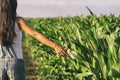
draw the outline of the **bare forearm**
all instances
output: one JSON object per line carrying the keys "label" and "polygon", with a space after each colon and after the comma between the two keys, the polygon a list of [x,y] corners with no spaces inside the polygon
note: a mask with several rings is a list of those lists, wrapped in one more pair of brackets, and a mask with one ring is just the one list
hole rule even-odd
{"label": "bare forearm", "polygon": [[56,45],[53,41],[50,40],[42,34],[37,32],[36,32],[33,37],[36,39],[40,42],[50,47],[54,48]]}
{"label": "bare forearm", "polygon": [[67,49],[64,48],[56,44],[43,35],[40,33],[36,32],[36,34],[34,36],[35,40],[36,39],[42,43],[50,47],[54,48],[54,49],[56,52],[57,53],[61,56],[65,57],[69,56],[68,55],[66,52]]}

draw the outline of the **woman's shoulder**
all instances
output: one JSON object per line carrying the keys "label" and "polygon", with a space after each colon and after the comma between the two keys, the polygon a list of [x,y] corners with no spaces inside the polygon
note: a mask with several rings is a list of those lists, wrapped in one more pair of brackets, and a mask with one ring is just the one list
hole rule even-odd
{"label": "woman's shoulder", "polygon": [[22,20],[24,20],[24,18],[20,16],[17,15],[16,18],[17,21]]}
{"label": "woman's shoulder", "polygon": [[22,24],[26,23],[25,19],[24,18],[20,16],[16,16],[16,21],[18,24]]}
{"label": "woman's shoulder", "polygon": [[23,24],[25,20],[24,19],[24,18],[20,16],[16,16],[16,22],[20,29],[21,29],[22,25],[21,27],[21,22]]}

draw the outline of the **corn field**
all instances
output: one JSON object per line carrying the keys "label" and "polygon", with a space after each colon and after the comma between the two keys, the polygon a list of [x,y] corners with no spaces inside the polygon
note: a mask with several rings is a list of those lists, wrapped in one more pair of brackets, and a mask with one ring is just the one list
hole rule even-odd
{"label": "corn field", "polygon": [[30,36],[26,34],[23,35],[23,47],[27,47],[30,49],[23,49],[24,52],[27,51],[31,57],[29,60],[30,61],[32,60],[31,64],[37,64],[36,68],[35,69],[37,72],[37,79],[30,79],[33,80],[120,80],[120,16],[117,17],[112,14],[108,15],[102,15],[98,16],[94,15],[91,11],[91,15],[86,16],[82,15],[80,16],[70,17],[62,18],[64,17],[46,18],[36,18],[38,19],[28,18],[26,19],[30,26],[31,26],[36,30],[43,34],[51,40],[64,47],[68,49],[67,51],[69,55],[69,57],[65,58],[58,56],[53,49],[42,44]]}

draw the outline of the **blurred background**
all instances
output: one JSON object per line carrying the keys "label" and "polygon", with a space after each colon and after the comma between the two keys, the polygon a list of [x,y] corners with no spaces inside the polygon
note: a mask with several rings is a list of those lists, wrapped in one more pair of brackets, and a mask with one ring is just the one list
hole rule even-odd
{"label": "blurred background", "polygon": [[18,0],[18,11],[17,11],[20,16],[27,17],[37,18],[38,17],[56,17],[61,16],[65,17],[68,16],[85,15],[89,15],[89,11],[86,8],[86,6],[90,8],[93,12],[94,14],[98,15],[102,14],[106,14],[109,15],[111,13],[116,15],[114,16],[118,16],[120,13],[120,4],[119,0],[98,0],[100,1],[96,0]]}

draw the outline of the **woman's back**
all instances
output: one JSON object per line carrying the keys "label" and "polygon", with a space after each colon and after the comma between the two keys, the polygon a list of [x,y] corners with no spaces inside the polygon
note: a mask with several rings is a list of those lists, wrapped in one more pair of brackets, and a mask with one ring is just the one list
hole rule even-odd
{"label": "woman's back", "polygon": [[16,36],[14,37],[12,46],[13,46],[15,52],[18,59],[23,59],[22,48],[22,32],[18,26],[17,22],[15,22],[15,32]]}

